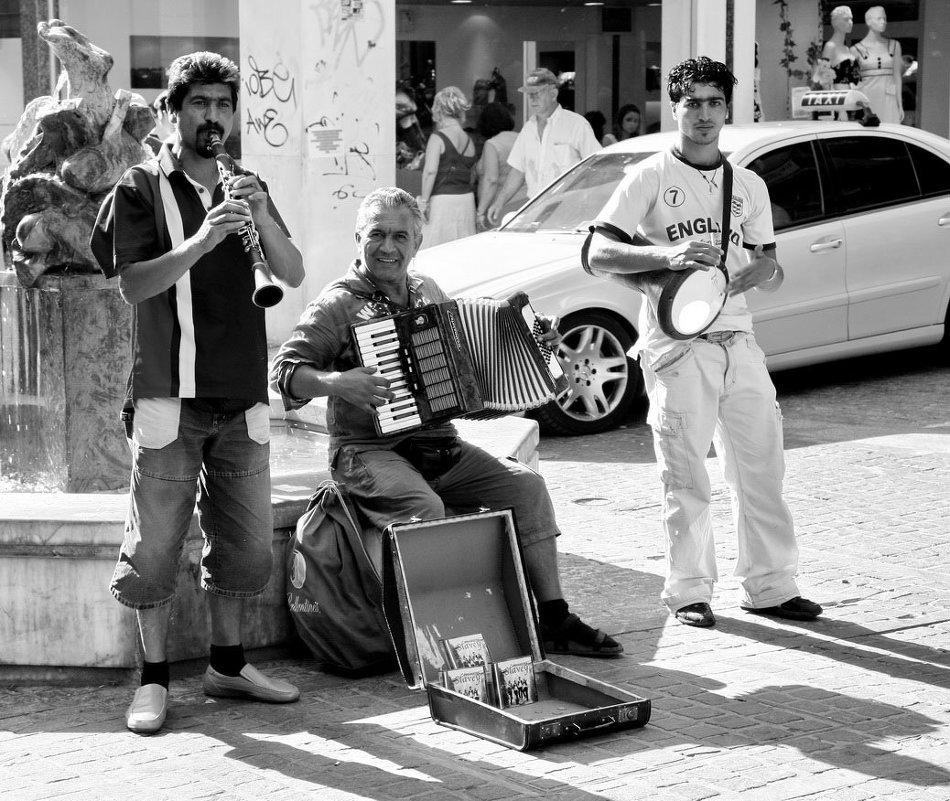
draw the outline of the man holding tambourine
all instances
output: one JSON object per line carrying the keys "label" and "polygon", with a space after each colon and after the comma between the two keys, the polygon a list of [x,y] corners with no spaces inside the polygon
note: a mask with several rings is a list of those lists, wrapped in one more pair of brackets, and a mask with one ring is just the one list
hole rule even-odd
{"label": "man holding tambourine", "polygon": [[671,70],[667,87],[679,134],[676,146],[638,163],[620,184],[596,220],[585,248],[585,267],[592,273],[636,286],[646,296],[640,315],[637,349],[650,401],[649,417],[663,488],[663,523],[667,553],[667,574],[661,597],[681,624],[704,627],[716,624],[710,603],[717,572],[709,504],[710,486],[705,460],[713,441],[731,492],[739,542],[736,575],[742,586],[741,606],[747,611],[795,620],[812,620],[822,612],[821,606],[801,597],[795,580],[798,552],[791,514],[782,496],[784,465],[782,421],[763,352],[755,341],[744,293],[749,290],[776,291],[785,277],[776,259],[770,200],[763,180],[748,169],[731,166],[718,150],[719,134],[727,119],[735,78],[724,64],[702,57],[682,62]]}

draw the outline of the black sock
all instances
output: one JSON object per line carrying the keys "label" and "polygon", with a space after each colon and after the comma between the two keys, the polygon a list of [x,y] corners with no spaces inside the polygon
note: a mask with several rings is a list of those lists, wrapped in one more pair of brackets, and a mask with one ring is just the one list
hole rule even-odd
{"label": "black sock", "polygon": [[552,628],[557,628],[569,614],[569,604],[562,598],[538,603],[538,611],[541,624],[545,627]]}
{"label": "black sock", "polygon": [[224,675],[234,677],[238,676],[246,663],[242,644],[230,646],[218,646],[211,643],[210,652],[210,666],[216,671]]}
{"label": "black sock", "polygon": [[157,684],[162,686],[167,690],[169,685],[169,666],[167,660],[159,662],[144,662],[141,676],[140,685]]}

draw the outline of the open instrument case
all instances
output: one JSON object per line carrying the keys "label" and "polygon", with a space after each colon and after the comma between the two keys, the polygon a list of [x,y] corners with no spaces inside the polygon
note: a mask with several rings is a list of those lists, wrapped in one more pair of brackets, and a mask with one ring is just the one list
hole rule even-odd
{"label": "open instrument case", "polygon": [[[391,526],[386,532],[383,544],[384,607],[406,684],[415,689],[425,688],[433,721],[522,751],[548,743],[647,724],[651,711],[650,701],[547,660],[542,649],[533,601],[529,591],[513,515],[509,509]],[[494,662],[531,654],[538,699],[535,703],[499,708],[442,686],[439,672],[446,666],[440,644],[442,639],[481,634]]]}

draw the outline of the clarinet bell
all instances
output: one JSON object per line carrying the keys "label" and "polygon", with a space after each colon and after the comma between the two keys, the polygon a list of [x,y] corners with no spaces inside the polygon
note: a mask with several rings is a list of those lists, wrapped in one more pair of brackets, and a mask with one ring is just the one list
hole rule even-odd
{"label": "clarinet bell", "polygon": [[252,295],[252,301],[254,305],[260,308],[269,308],[274,306],[282,300],[284,293],[281,287],[273,281],[268,271],[262,265],[255,265],[254,274],[255,289]]}

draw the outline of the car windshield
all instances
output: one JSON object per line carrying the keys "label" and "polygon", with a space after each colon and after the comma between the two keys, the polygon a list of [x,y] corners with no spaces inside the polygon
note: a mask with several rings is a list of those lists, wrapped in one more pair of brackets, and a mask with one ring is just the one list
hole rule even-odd
{"label": "car windshield", "polygon": [[518,214],[503,227],[507,232],[574,231],[586,231],[585,223],[596,218],[627,170],[636,163],[652,155],[650,152],[596,154],[574,167],[538,196],[525,210]]}

